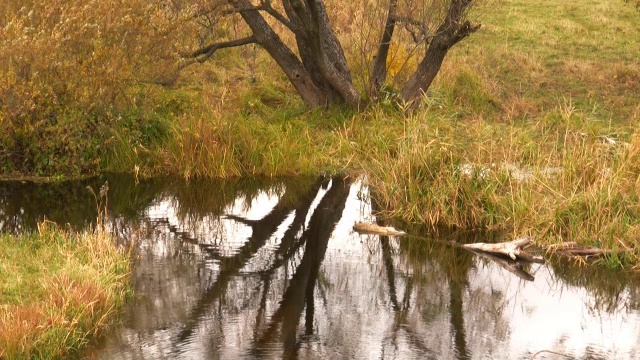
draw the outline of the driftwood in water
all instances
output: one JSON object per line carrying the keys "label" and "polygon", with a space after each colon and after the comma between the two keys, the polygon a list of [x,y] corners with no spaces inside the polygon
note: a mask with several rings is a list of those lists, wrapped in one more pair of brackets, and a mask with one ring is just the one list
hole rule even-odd
{"label": "driftwood in water", "polygon": [[[456,247],[461,247],[476,254],[477,255],[496,262],[499,266],[521,278],[528,281],[533,281],[535,278],[524,269],[524,265],[534,262],[543,264],[545,262],[544,258],[527,253],[525,249],[533,243],[533,238],[527,237],[507,242],[491,244],[483,243],[461,244],[454,242],[446,242],[447,245],[452,245]],[[362,222],[357,222],[353,228],[356,232],[367,234],[373,234],[387,236],[397,236],[408,235],[404,232],[391,227],[385,227]],[[413,236],[420,238],[419,236]]]}
{"label": "driftwood in water", "polygon": [[[450,244],[462,247],[470,251],[488,253],[498,255],[507,256],[513,260],[524,260],[529,262],[544,263],[544,259],[540,257],[528,254],[525,249],[533,243],[533,238],[529,237],[525,237],[508,242],[498,243],[493,244],[481,243],[466,244],[461,245],[452,241]],[[354,223],[353,229],[357,232],[365,234],[373,234],[387,236],[400,236],[407,235],[404,231],[398,230],[392,227],[385,227],[373,224],[361,222]]]}
{"label": "driftwood in water", "polygon": [[385,227],[373,224],[366,223],[362,222],[358,222],[352,227],[356,232],[364,234],[373,234],[387,236],[402,236],[407,234],[403,231],[398,230],[392,227]]}
{"label": "driftwood in water", "polygon": [[463,248],[476,252],[481,252],[490,254],[507,256],[513,260],[522,260],[539,263],[545,263],[544,259],[541,257],[531,255],[524,250],[533,243],[533,238],[529,237],[526,237],[507,242],[497,243],[475,243],[462,245]]}
{"label": "driftwood in water", "polygon": [[607,255],[612,254],[620,254],[625,251],[620,250],[616,251],[612,250],[607,250],[598,248],[590,247],[585,248],[580,246],[575,242],[565,242],[554,246],[550,246],[547,251],[552,251],[559,255],[568,256],[583,257],[587,258],[592,257],[598,257]]}

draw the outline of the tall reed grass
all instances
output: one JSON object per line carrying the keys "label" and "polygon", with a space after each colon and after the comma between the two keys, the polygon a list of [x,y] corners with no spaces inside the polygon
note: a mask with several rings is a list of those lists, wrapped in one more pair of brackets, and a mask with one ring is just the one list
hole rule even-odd
{"label": "tall reed grass", "polygon": [[22,359],[37,358],[42,359],[63,358],[73,354],[78,355],[87,344],[98,336],[112,323],[114,314],[123,305],[127,292],[127,278],[129,271],[129,257],[123,250],[117,248],[111,236],[103,229],[85,232],[80,234],[68,232],[49,222],[44,222],[39,225],[37,233],[14,236],[5,234],[0,235],[0,246],[3,250],[0,256],[0,359]]}

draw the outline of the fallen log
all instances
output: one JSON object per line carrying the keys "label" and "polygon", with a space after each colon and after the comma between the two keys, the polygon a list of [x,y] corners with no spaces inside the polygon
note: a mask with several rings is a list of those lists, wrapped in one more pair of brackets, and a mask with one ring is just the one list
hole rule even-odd
{"label": "fallen log", "polygon": [[[533,238],[529,237],[525,237],[508,242],[498,243],[483,243],[461,244],[454,242],[449,243],[455,246],[459,246],[471,251],[495,254],[507,256],[513,260],[522,260],[539,263],[544,263],[544,259],[540,257],[530,255],[524,250],[533,243]],[[392,227],[386,227],[363,222],[356,222],[352,228],[357,232],[363,234],[371,234],[387,236],[400,236],[407,235],[405,231],[398,230]]]}
{"label": "fallen log", "polygon": [[406,232],[398,230],[392,227],[385,227],[373,224],[366,223],[362,222],[358,222],[354,224],[353,229],[357,232],[363,234],[371,234],[387,236],[401,236],[406,235]]}
{"label": "fallen log", "polygon": [[497,243],[475,243],[462,245],[463,248],[476,252],[481,252],[500,255],[507,256],[513,260],[523,260],[538,263],[543,263],[546,261],[541,257],[531,255],[524,250],[532,244],[533,244],[533,237],[524,237],[507,242]]}
{"label": "fallen log", "polygon": [[608,255],[613,254],[621,254],[625,252],[622,250],[608,250],[592,247],[582,247],[575,242],[566,242],[555,245],[547,247],[547,252],[552,252],[559,255],[573,257],[582,257],[586,258],[595,257],[599,257]]}

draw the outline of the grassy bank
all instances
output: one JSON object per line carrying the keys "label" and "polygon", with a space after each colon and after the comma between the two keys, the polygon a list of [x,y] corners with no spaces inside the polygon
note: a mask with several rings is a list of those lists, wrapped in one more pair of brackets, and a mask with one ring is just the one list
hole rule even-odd
{"label": "grassy bank", "polygon": [[112,238],[105,232],[90,232],[79,234],[67,232],[50,223],[40,223],[38,233],[15,235],[0,234],[0,335],[0,358],[7,359],[37,358],[41,359],[60,358],[78,353],[109,324],[111,317],[124,302],[126,291],[126,278],[129,271],[129,262],[127,254],[116,248]]}
{"label": "grassy bank", "polygon": [[[135,167],[154,173],[170,172],[189,176],[233,176],[245,174],[289,175],[340,172],[367,174],[377,198],[389,215],[410,223],[423,223],[433,227],[486,229],[502,231],[506,237],[532,235],[540,245],[552,245],[566,241],[624,252],[606,259],[610,267],[635,266],[640,260],[638,237],[640,233],[640,135],[637,124],[640,119],[640,64],[636,63],[640,55],[640,13],[621,2],[587,1],[569,4],[546,1],[534,5],[516,0],[492,2],[475,10],[484,27],[470,39],[454,49],[420,110],[408,116],[389,99],[358,114],[339,109],[308,112],[267,68],[255,70],[255,84],[248,86],[242,81],[224,81],[230,74],[214,67],[195,69],[183,79],[197,96],[186,102],[192,106],[172,122],[168,145],[161,148],[120,151],[109,165],[125,171]],[[200,70],[221,81],[216,85],[196,80]]]}
{"label": "grassy bank", "polygon": [[603,1],[583,1],[568,3],[542,1],[535,4],[513,0],[496,2],[496,6],[476,9],[484,28],[454,51],[421,113],[406,119],[401,144],[392,150],[394,161],[373,161],[374,167],[369,173],[380,200],[391,213],[408,221],[464,228],[498,229],[511,236],[533,235],[541,246],[567,241],[575,241],[583,245],[623,251],[626,255],[609,257],[606,261],[610,267],[635,266],[640,260],[638,245],[640,230],[640,129],[640,64],[636,61],[640,55],[640,13],[622,3]]}
{"label": "grassy bank", "polygon": [[[0,88],[8,98],[34,100],[28,109],[5,107],[2,133],[12,135],[3,139],[2,165],[5,175],[74,175],[106,171],[133,172],[142,176],[172,173],[187,177],[224,177],[248,175],[312,175],[324,173],[366,173],[377,198],[389,215],[410,223],[424,223],[431,227],[496,229],[508,236],[533,235],[542,246],[567,241],[625,252],[606,259],[611,268],[640,264],[640,177],[640,99],[640,12],[624,1],[584,0],[567,3],[545,0],[534,3],[518,0],[478,1],[472,17],[484,26],[452,50],[420,109],[407,116],[395,102],[392,85],[387,98],[361,111],[337,108],[308,111],[276,67],[258,48],[226,49],[209,62],[188,67],[171,88],[142,82],[120,83],[112,75],[149,74],[162,64],[126,61],[135,57],[121,55],[119,62],[109,61],[109,32],[102,31],[82,46],[97,51],[93,62],[64,63],[56,72],[69,73],[65,81],[73,81],[78,66],[91,76],[78,79],[75,89],[48,78],[41,90],[35,82],[14,86],[22,74],[8,63]],[[344,48],[357,48],[357,32],[341,31]],[[356,78],[362,63],[355,52],[347,52]],[[44,74],[55,60],[31,65]],[[402,47],[397,46],[392,62],[404,63]],[[67,50],[46,49],[48,57],[65,56]],[[6,47],[3,58],[9,58],[14,48]],[[30,42],[23,44],[25,52],[34,47]],[[133,33],[145,37],[144,27]]]}

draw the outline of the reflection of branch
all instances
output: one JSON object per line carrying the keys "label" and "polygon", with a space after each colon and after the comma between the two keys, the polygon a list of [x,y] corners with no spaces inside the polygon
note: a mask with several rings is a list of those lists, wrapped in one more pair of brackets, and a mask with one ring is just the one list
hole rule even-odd
{"label": "reflection of branch", "polygon": [[412,291],[413,289],[413,277],[410,277],[406,280],[405,291],[402,302],[403,310],[405,313],[409,310]]}
{"label": "reflection of branch", "polygon": [[466,342],[466,336],[464,324],[464,314],[462,292],[464,284],[451,279],[449,280],[450,304],[449,308],[450,314],[451,330],[453,333],[454,342],[457,354],[459,359],[469,359],[470,357]]}
{"label": "reflection of branch", "polygon": [[261,282],[263,285],[263,290],[262,295],[260,300],[260,304],[256,316],[256,327],[254,332],[254,336],[257,336],[258,329],[261,327],[265,319],[266,308],[267,302],[267,297],[270,287],[271,281],[271,277],[268,275],[263,275]]}
{"label": "reflection of branch", "polygon": [[316,208],[310,219],[309,225],[302,236],[306,241],[306,247],[302,259],[289,283],[278,308],[272,316],[270,324],[262,335],[255,342],[253,352],[258,355],[262,347],[272,341],[276,334],[279,325],[281,325],[281,340],[284,345],[285,357],[296,357],[298,346],[296,334],[302,312],[306,305],[308,311],[305,320],[307,332],[312,331],[313,315],[313,299],[315,286],[320,266],[327,248],[328,242],[335,226],[342,216],[343,211],[349,191],[349,182],[334,178],[331,187],[324,196]]}
{"label": "reflection of branch", "polygon": [[507,258],[495,255],[488,253],[478,252],[474,251],[475,254],[479,256],[493,261],[506,270],[514,274],[520,278],[527,281],[533,281],[535,280],[534,276],[530,274],[523,269],[523,265],[530,262],[518,261],[514,261]]}
{"label": "reflection of branch", "polygon": [[409,326],[403,326],[402,329],[406,335],[409,341],[408,342],[420,351],[418,352],[427,358],[434,359],[438,358],[433,350],[426,345],[424,340],[424,336],[416,334],[415,330]]}
{"label": "reflection of branch", "polygon": [[397,298],[395,282],[395,277],[393,265],[393,261],[390,248],[388,236],[380,236],[382,252],[382,256],[385,269],[387,277],[387,281],[389,290],[390,301],[392,305],[394,311],[399,311],[400,307],[398,303]]}
{"label": "reflection of branch", "polygon": [[257,225],[258,221],[256,220],[250,220],[240,216],[228,214],[227,213],[224,217],[235,221],[241,223],[250,227]]}
{"label": "reflection of branch", "polygon": [[[296,210],[293,206],[281,200],[272,210],[270,213],[260,220],[256,221],[252,224],[252,235],[233,257],[219,258],[219,264],[220,272],[215,282],[203,295],[191,312],[184,328],[178,335],[177,340],[182,342],[191,335],[195,327],[210,304],[214,302],[217,298],[225,292],[228,284],[231,280],[246,264],[276,231],[282,222],[284,221],[291,211]],[[306,195],[304,206],[309,207],[317,191],[317,186],[314,186]],[[287,198],[285,193],[281,199]]]}

